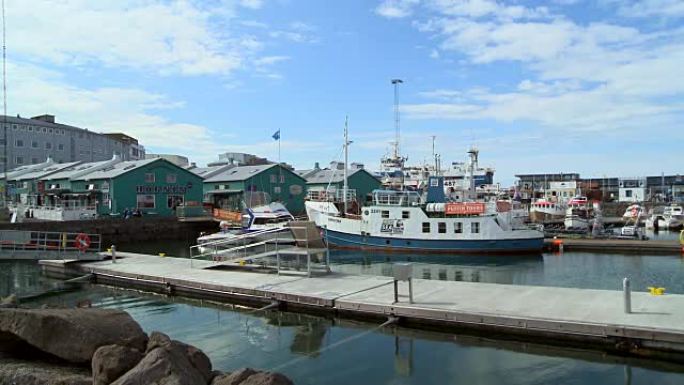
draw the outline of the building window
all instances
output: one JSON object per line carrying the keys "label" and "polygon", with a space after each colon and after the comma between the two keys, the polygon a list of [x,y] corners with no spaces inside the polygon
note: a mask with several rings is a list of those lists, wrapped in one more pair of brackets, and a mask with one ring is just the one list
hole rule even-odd
{"label": "building window", "polygon": [[631,198],[632,196],[632,190],[627,190],[625,191],[625,195],[627,198]]}
{"label": "building window", "polygon": [[5,145],[6,141],[4,139],[0,139],[0,145]]}
{"label": "building window", "polygon": [[454,225],[454,233],[463,233],[463,223],[461,222],[455,222]]}
{"label": "building window", "polygon": [[431,229],[430,228],[430,222],[423,222],[422,225],[422,232],[425,233],[430,233]]}
{"label": "building window", "polygon": [[274,189],[274,193],[276,194],[280,194],[281,192],[281,187],[279,186],[275,186]]}
{"label": "building window", "polygon": [[24,160],[22,156],[17,156],[15,159],[15,163],[18,164],[23,164],[24,162]]}
{"label": "building window", "polygon": [[32,148],[37,148],[39,147],[39,143],[36,141],[32,141]]}
{"label": "building window", "polygon": [[33,126],[28,126],[28,131],[31,132],[33,131]]}
{"label": "building window", "polygon": [[17,130],[18,129],[18,125],[16,124],[13,125],[13,130]]}
{"label": "building window", "polygon": [[24,147],[24,143],[23,140],[19,139],[18,138],[15,142],[15,147]]}
{"label": "building window", "polygon": [[277,175],[275,174],[271,174],[270,177],[270,182],[272,183],[276,183],[277,181]]}
{"label": "building window", "polygon": [[154,183],[155,181],[155,174],[153,173],[145,173],[145,182],[148,183]]}
{"label": "building window", "polygon": [[280,176],[280,182],[281,184],[285,183],[285,176],[286,175],[282,174]]}
{"label": "building window", "polygon": [[137,197],[137,208],[142,209],[154,209],[155,207],[155,195],[147,194],[138,194]]}
{"label": "building window", "polygon": [[45,149],[52,149],[52,143],[50,142],[46,142],[45,145]]}
{"label": "building window", "polygon": [[182,195],[168,195],[167,198],[167,207],[174,210],[180,205],[184,204],[184,196]]}
{"label": "building window", "polygon": [[471,225],[471,233],[479,233],[480,228],[479,224],[480,226],[479,222],[472,222]]}
{"label": "building window", "polygon": [[439,222],[438,225],[438,233],[442,233],[442,234],[446,233],[446,223],[444,222]]}
{"label": "building window", "polygon": [[402,211],[402,219],[409,219],[410,215],[410,212],[408,211]]}
{"label": "building window", "polygon": [[389,211],[387,210],[382,210],[381,213],[381,218],[389,218]]}
{"label": "building window", "polygon": [[34,158],[36,157],[32,158],[31,163],[31,164],[35,164],[39,163],[38,158]]}
{"label": "building window", "polygon": [[166,183],[176,183],[177,181],[177,174],[167,174],[166,177]]}
{"label": "building window", "polygon": [[65,150],[64,149],[64,145],[63,144],[59,144],[58,146],[58,150],[61,151]]}

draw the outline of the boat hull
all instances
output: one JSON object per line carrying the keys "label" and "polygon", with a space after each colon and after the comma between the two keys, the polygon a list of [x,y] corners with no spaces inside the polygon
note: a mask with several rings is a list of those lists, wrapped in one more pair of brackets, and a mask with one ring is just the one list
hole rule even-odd
{"label": "boat hull", "polygon": [[321,234],[331,247],[371,250],[394,251],[416,251],[436,253],[525,253],[541,252],[544,244],[543,237],[522,239],[472,240],[445,240],[413,239],[353,234],[323,229]]}

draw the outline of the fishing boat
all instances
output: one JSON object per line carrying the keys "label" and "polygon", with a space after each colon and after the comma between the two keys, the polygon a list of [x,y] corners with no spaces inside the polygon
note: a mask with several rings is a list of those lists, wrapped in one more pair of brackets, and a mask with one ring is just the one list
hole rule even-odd
{"label": "fishing boat", "polygon": [[566,230],[585,231],[589,229],[592,224],[591,214],[591,210],[585,205],[572,205],[567,208],[566,213],[564,220],[564,225]]}
{"label": "fishing boat", "polygon": [[[372,193],[373,199],[370,205],[362,207],[360,215],[346,215],[330,202],[306,202],[307,213],[310,219],[314,221],[329,245],[348,248],[458,253],[463,252],[473,253],[484,252],[512,253],[539,252],[543,245],[543,233],[537,230],[514,226],[511,213],[497,211],[497,202],[444,202],[424,200],[419,193],[411,191],[377,190]],[[440,177],[430,177],[431,182]]]}
{"label": "fishing boat", "polygon": [[541,222],[564,218],[568,206],[559,202],[554,202],[543,198],[531,203],[529,216],[531,221],[536,222]]}

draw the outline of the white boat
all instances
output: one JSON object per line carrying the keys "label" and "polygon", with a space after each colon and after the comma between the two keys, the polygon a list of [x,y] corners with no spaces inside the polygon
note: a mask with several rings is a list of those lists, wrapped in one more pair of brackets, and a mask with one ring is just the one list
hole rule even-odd
{"label": "white boat", "polygon": [[641,205],[637,204],[633,204],[629,206],[628,206],[625,211],[622,217],[625,222],[633,221],[637,219],[639,217],[644,215],[645,214],[645,210],[644,209]]}
{"label": "white boat", "polygon": [[542,198],[530,204],[530,220],[533,222],[542,222],[557,219],[564,218],[567,210],[567,205],[563,203],[550,201]]}
{"label": "white boat", "polygon": [[645,222],[646,229],[676,229],[684,227],[684,214],[682,206],[674,204],[663,208],[663,213],[653,213]]}
{"label": "white boat", "polygon": [[242,218],[242,228],[229,228],[227,222],[221,222],[219,226],[221,230],[219,232],[198,237],[197,241],[200,246],[200,251],[204,253],[208,250],[200,245],[207,244],[214,244],[218,243],[224,246],[230,245],[230,241],[236,239],[245,239],[239,235],[250,233],[255,233],[264,234],[255,237],[255,241],[263,241],[276,234],[265,231],[286,227],[290,221],[294,220],[292,214],[287,210],[283,204],[277,202],[273,202],[267,205],[262,205],[245,209]]}
{"label": "white boat", "polygon": [[564,225],[566,230],[575,230],[584,231],[588,230],[593,223],[590,217],[590,211],[588,207],[576,205],[577,206],[571,206],[567,208],[566,213],[564,220]]}
{"label": "white boat", "polygon": [[316,223],[329,245],[345,248],[395,250],[458,253],[480,253],[484,252],[513,253],[540,252],[543,245],[543,232],[514,226],[511,212],[498,212],[496,202],[434,202],[426,203],[418,193],[409,191],[377,190],[373,192],[373,200],[370,205],[362,207],[361,215],[342,215],[337,206],[329,202],[306,201],[306,209],[310,219]]}

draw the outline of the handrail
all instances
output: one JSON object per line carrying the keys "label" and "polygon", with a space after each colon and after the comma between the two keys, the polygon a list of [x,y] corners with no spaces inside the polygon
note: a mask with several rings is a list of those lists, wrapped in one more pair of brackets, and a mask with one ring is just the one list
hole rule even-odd
{"label": "handrail", "polygon": [[100,234],[85,234],[89,237],[90,242],[85,250],[81,250],[78,246],[79,244],[78,237],[86,233],[57,232],[34,231],[28,230],[0,230],[0,250],[21,251],[51,251],[64,252],[68,251],[81,252],[100,252],[102,249],[102,238]]}

